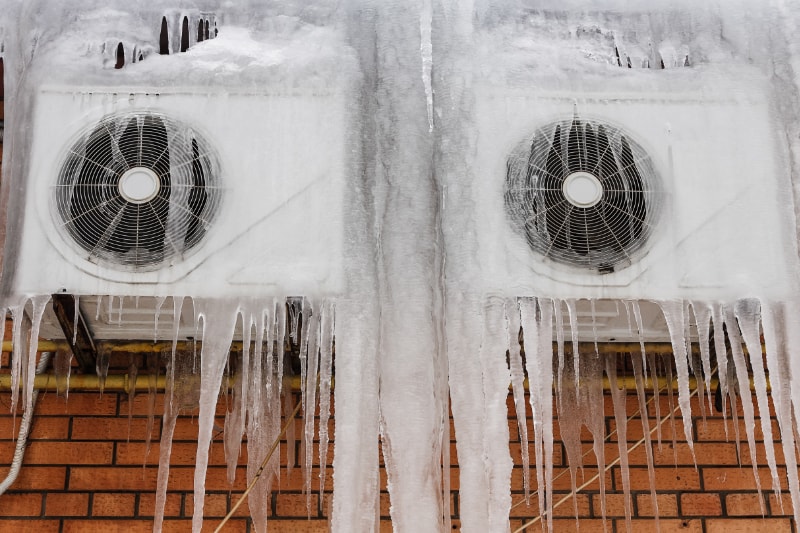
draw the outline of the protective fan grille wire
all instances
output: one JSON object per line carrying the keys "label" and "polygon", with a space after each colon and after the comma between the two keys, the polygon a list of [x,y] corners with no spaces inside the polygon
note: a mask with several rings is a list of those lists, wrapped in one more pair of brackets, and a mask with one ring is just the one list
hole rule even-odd
{"label": "protective fan grille wire", "polygon": [[[505,204],[508,215],[518,231],[525,236],[532,250],[556,262],[601,273],[610,273],[626,267],[634,261],[652,233],[663,199],[659,178],[652,161],[643,148],[618,127],[595,120],[584,120],[576,116],[572,118],[547,124],[535,132],[532,138],[522,143],[508,159],[505,193]],[[564,192],[568,178],[588,174],[593,182],[599,184],[599,194],[592,205],[576,203]]]}
{"label": "protective fan grille wire", "polygon": [[[214,150],[204,138],[184,124],[159,113],[136,111],[109,115],[87,129],[69,148],[61,166],[51,194],[52,212],[57,226],[68,241],[72,241],[87,260],[123,270],[144,271],[154,270],[181,259],[201,242],[219,210],[223,192],[218,162]],[[152,177],[154,189],[149,197],[138,199],[125,194],[121,184],[124,175],[137,172]]]}

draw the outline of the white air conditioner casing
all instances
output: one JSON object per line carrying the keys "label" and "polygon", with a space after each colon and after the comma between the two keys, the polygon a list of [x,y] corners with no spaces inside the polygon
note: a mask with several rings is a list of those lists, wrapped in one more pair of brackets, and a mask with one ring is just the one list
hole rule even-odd
{"label": "white air conditioner casing", "polygon": [[[646,92],[637,96],[610,91],[550,93],[533,89],[525,91],[484,86],[477,91],[476,117],[479,139],[476,152],[475,202],[482,207],[476,213],[477,236],[487,292],[514,294],[536,293],[556,297],[627,298],[676,298],[721,299],[732,296],[780,295],[793,285],[790,267],[796,256],[790,221],[790,191],[787,170],[783,168],[766,98],[760,97],[765,88],[739,99],[728,98],[724,89],[719,95]],[[656,228],[645,246],[645,252],[626,268],[605,275],[548,261],[530,249],[524,238],[510,224],[502,203],[506,160],[518,144],[554,117],[569,117],[576,106],[579,113],[620,126],[647,150],[661,178],[665,194]]]}
{"label": "white air conditioner casing", "polygon": [[[25,197],[25,216],[15,285],[17,293],[115,294],[133,296],[152,296],[182,294],[195,296],[281,294],[335,294],[342,289],[343,192],[347,161],[347,87],[331,87],[326,91],[270,91],[268,86],[250,93],[130,88],[46,87],[36,95],[30,168]],[[202,135],[216,153],[223,190],[217,214],[201,242],[182,259],[152,271],[133,271],[89,259],[57,227],[51,203],[52,187],[71,145],[105,116],[130,112],[156,113],[176,120]]]}
{"label": "white air conditioner casing", "polygon": [[[484,295],[535,296],[561,299],[612,300],[730,300],[744,297],[781,298],[796,292],[797,252],[788,152],[772,103],[775,96],[769,80],[750,64],[683,66],[668,69],[626,68],[613,61],[614,47],[605,41],[577,42],[564,19],[553,15],[550,26],[564,23],[565,28],[548,29],[550,38],[534,32],[516,19],[506,27],[499,23],[476,31],[470,57],[458,57],[458,49],[449,49],[453,69],[471,68],[470,116],[452,121],[472,130],[466,134],[472,141],[466,154],[470,185],[451,184],[464,192],[475,222],[462,238],[472,240],[476,261],[467,275]],[[607,274],[557,263],[532,250],[524,235],[512,222],[503,204],[508,158],[541,127],[576,116],[617,126],[646,150],[660,179],[663,196],[655,229],[631,265]],[[652,338],[669,339],[658,307],[644,322],[652,322]],[[622,322],[609,321],[601,338],[610,339],[628,327],[622,312]],[[464,180],[464,176],[445,172],[448,180]],[[558,54],[562,45],[576,49]],[[597,60],[604,53],[608,61]]]}

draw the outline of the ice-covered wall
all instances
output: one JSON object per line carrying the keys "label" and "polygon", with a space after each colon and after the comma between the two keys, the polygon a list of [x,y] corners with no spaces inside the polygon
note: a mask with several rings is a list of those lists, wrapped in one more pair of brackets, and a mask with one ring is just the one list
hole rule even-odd
{"label": "ice-covered wall", "polygon": [[[744,349],[759,354],[762,333],[785,457],[794,458],[794,411],[800,409],[799,365],[790,355],[798,309],[796,223],[798,140],[798,53],[791,41],[800,13],[783,3],[658,1],[554,2],[413,1],[283,2],[141,2],[9,2],[0,17],[0,36],[6,76],[6,127],[2,190],[4,229],[2,305],[13,314],[16,347],[25,336],[24,310],[32,316],[34,337],[50,293],[62,288],[43,276],[39,292],[18,287],[22,235],[37,239],[25,201],[31,190],[37,99],[43,86],[102,88],[104,92],[161,91],[219,105],[236,94],[256,98],[268,90],[308,96],[343,86],[342,129],[306,118],[330,143],[290,161],[302,169],[327,164],[322,155],[336,152],[345,177],[341,201],[328,204],[340,226],[318,224],[314,208],[303,214],[308,236],[292,224],[277,222],[248,243],[283,232],[302,240],[314,233],[342,241],[339,256],[323,259],[342,266],[342,284],[319,284],[300,295],[280,290],[283,279],[271,279],[247,292],[226,282],[235,255],[218,254],[215,261],[199,264],[191,287],[166,276],[133,287],[76,269],[72,279],[87,280],[83,294],[155,297],[154,319],[171,307],[176,341],[181,335],[181,316],[203,339],[195,501],[202,501],[214,406],[234,335],[244,340],[225,429],[226,458],[234,465],[244,433],[251,444],[250,480],[259,469],[255,448],[267,448],[278,433],[284,336],[287,328],[301,354],[308,487],[316,403],[320,404],[320,462],[324,461],[334,333],[336,348],[336,442],[332,528],[337,531],[375,531],[379,513],[378,438],[387,468],[395,530],[449,530],[449,408],[453,412],[459,455],[462,529],[475,532],[508,530],[511,470],[506,400],[511,382],[524,445],[525,489],[538,488],[539,509],[552,509],[553,412],[556,401],[574,480],[581,424],[592,430],[599,464],[603,465],[603,432],[594,423],[603,372],[614,382],[615,367],[592,349],[576,358],[580,340],[601,338],[607,325],[643,347],[634,369],[641,399],[645,377],[657,374],[642,344],[653,331],[672,342],[679,386],[679,412],[688,421],[691,372],[709,384],[715,359],[724,393],[735,394],[727,372],[742,382],[753,372],[759,411],[766,411],[766,375],[759,356],[746,361]],[[566,113],[604,115],[641,133],[668,192],[658,230],[640,261],[610,274],[564,272],[531,254],[502,211],[506,158],[544,120]],[[181,404],[171,384],[165,415],[157,509],[163,508],[169,462],[169,429]],[[35,353],[15,353],[11,369],[29,407]],[[278,465],[272,460],[249,502],[258,531],[265,527],[264,498]],[[596,299],[617,298],[614,325],[597,320]],[[232,124],[212,132],[236,146],[242,125]],[[754,440],[752,398],[742,395],[749,440]],[[797,470],[789,463],[789,484],[795,504],[800,503]],[[174,380],[190,373],[172,353],[169,369]],[[194,25],[208,21],[215,38],[199,39]],[[285,297],[304,296],[301,321],[296,306],[286,307]],[[696,362],[686,349],[697,338],[703,351]],[[195,505],[194,529],[201,528],[203,505]],[[533,435],[523,425],[529,408],[535,419]],[[268,253],[255,263],[272,276]],[[526,377],[531,391],[529,406],[522,391]],[[190,20],[188,37],[182,37],[183,18]],[[775,478],[775,455],[766,455]]]}

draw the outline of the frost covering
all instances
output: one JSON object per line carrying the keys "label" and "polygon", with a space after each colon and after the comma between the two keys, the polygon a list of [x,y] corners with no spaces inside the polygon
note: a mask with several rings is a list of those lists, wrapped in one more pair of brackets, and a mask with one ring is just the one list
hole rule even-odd
{"label": "frost covering", "polygon": [[[140,327],[123,319],[125,309],[141,308],[153,318],[152,336],[173,341],[163,354],[168,372],[154,528],[162,529],[172,435],[181,409],[199,408],[193,530],[202,529],[206,469],[219,390],[231,389],[223,439],[230,481],[234,479],[244,436],[248,443],[247,481],[253,479],[292,406],[283,382],[289,344],[299,356],[305,490],[324,490],[335,341],[336,413],[331,527],[335,532],[372,531],[379,527],[379,441],[386,468],[395,531],[450,530],[450,410],[454,417],[460,472],[460,520],[463,531],[508,531],[512,503],[507,398],[511,394],[517,416],[526,503],[536,498],[544,530],[552,530],[554,417],[556,412],[575,489],[582,464],[580,427],[588,426],[598,466],[622,465],[626,516],[630,518],[624,391],[616,386],[617,360],[601,351],[598,341],[628,341],[640,409],[646,409],[646,378],[677,378],[675,410],[691,447],[690,397],[706,394],[710,407],[712,376],[718,377],[722,395],[740,401],[755,469],[754,411],[768,413],[767,376],[781,435],[762,417],[764,440],[781,440],[796,519],[800,517],[795,435],[800,404],[800,359],[791,356],[799,313],[796,202],[800,148],[799,51],[790,39],[800,19],[798,7],[752,2],[572,2],[394,1],[302,2],[6,1],[0,19],[0,50],[5,66],[5,138],[1,204],[4,235],[1,306],[13,317],[12,405],[31,406],[37,347],[24,345],[52,322],[48,295],[65,290],[97,304],[96,325],[104,304],[130,336]],[[33,239],[46,248],[52,236],[39,227],[36,197],[34,151],[48,86],[70,95],[59,101],[93,117],[122,105],[176,106],[213,126],[210,136],[236,148],[268,154],[266,167],[241,169],[261,187],[240,195],[269,197],[304,179],[312,191],[322,182],[308,177],[323,168],[343,175],[339,197],[318,192],[330,202],[291,208],[296,216],[250,225],[249,213],[230,213],[208,235],[236,234],[228,249],[180,274],[180,263],[143,278],[84,264],[59,247],[54,277],[23,273]],[[530,250],[502,207],[508,157],[546,122],[584,113],[619,124],[650,153],[664,189],[663,204],[644,251],[623,268],[601,273],[554,265]],[[340,268],[343,279],[321,278],[303,261],[276,266],[257,244],[287,234],[288,256],[301,257],[304,245],[334,241],[342,245],[325,261]],[[257,531],[266,531],[268,494],[280,470],[276,452],[247,501]],[[603,375],[610,379],[620,458],[607,462],[602,417]],[[250,99],[262,118],[243,124],[214,122]],[[300,154],[269,149],[304,142],[296,120],[325,141]],[[661,437],[662,412],[656,425],[641,419],[652,485],[652,447]],[[774,449],[766,446],[773,491],[781,490]],[[233,270],[239,257],[249,258],[247,285]],[[320,480],[311,477],[315,439],[319,439]],[[668,342],[672,355],[655,355],[646,342]],[[267,94],[283,98],[271,108],[254,103]],[[177,349],[188,337],[202,342],[195,351]],[[253,124],[277,122],[268,139]],[[234,191],[245,179],[226,174],[226,186]],[[752,377],[755,396],[735,392]],[[110,136],[114,161],[119,159],[119,137]],[[584,143],[581,157],[599,157]],[[191,131],[170,137],[186,144]],[[331,104],[311,103],[332,92]]]}

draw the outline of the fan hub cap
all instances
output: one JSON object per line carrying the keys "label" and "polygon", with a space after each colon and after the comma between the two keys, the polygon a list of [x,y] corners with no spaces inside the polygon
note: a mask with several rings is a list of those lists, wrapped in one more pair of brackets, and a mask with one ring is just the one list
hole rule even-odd
{"label": "fan hub cap", "polygon": [[141,167],[134,167],[125,172],[120,178],[118,186],[120,194],[126,201],[136,204],[141,204],[149,202],[157,196],[161,187],[161,183],[158,175],[149,168]]}
{"label": "fan hub cap", "polygon": [[569,174],[566,178],[562,186],[562,192],[569,203],[576,207],[583,208],[589,208],[599,203],[603,195],[603,188],[599,179],[591,173],[580,171]]}

